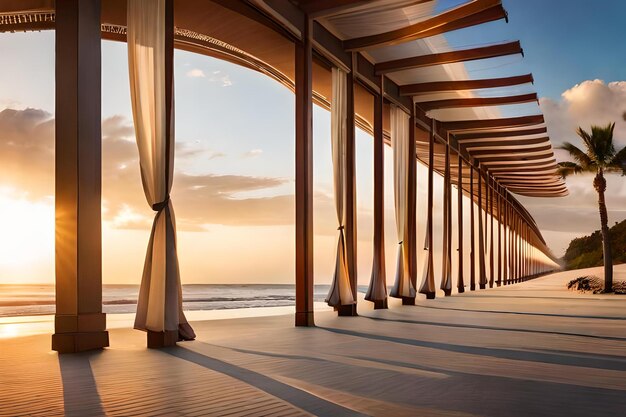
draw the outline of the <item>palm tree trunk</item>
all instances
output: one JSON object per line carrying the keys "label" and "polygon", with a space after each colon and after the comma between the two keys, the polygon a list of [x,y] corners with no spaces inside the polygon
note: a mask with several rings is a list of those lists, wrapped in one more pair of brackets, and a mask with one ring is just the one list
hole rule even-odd
{"label": "palm tree trunk", "polygon": [[604,287],[604,292],[612,292],[613,274],[612,256],[611,249],[610,235],[608,225],[608,217],[605,199],[606,181],[603,175],[603,171],[599,170],[594,180],[594,186],[598,194],[598,201],[601,224],[601,230],[603,245],[604,277],[605,282]]}

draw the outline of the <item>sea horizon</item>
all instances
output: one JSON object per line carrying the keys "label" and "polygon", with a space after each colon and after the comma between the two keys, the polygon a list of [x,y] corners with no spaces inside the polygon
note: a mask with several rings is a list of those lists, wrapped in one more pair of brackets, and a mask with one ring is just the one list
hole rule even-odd
{"label": "sea horizon", "polygon": [[[183,284],[183,309],[187,311],[218,310],[290,306],[295,305],[295,284],[217,284]],[[55,284],[38,284],[30,283],[28,284],[0,284],[0,317],[10,317],[50,315],[55,313]],[[107,314],[135,313],[139,288],[138,284],[103,284],[103,312]],[[314,302],[323,302],[330,288],[329,284],[319,284],[314,286]],[[358,291],[364,293],[368,287],[359,285]]]}

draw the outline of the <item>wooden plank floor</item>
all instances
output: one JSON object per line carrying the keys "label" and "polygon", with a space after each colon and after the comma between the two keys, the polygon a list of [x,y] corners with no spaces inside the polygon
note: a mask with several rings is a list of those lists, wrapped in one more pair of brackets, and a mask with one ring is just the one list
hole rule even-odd
{"label": "wooden plank floor", "polygon": [[[145,334],[128,329],[111,330],[111,348],[98,352],[59,356],[49,350],[49,334],[0,340],[0,415],[130,416],[135,415],[283,416],[310,415],[335,416],[369,415],[398,416],[626,416],[626,296],[580,295],[562,290],[571,273],[563,273],[518,285],[440,299],[413,307],[394,305],[389,310],[372,311],[365,302],[359,306],[361,317],[339,319],[332,311],[316,314],[317,328],[294,328],[292,316],[281,316],[195,322],[198,340],[163,350],[145,350]],[[620,268],[617,276],[626,274],[626,268]]]}

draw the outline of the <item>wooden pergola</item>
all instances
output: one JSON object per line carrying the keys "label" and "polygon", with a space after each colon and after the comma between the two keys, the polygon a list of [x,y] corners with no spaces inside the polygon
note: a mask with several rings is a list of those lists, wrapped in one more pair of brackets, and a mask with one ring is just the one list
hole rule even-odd
{"label": "wooden pergola", "polygon": [[[483,97],[478,91],[532,84],[533,75],[527,74],[488,79],[459,79],[451,69],[462,68],[464,62],[524,54],[519,41],[458,50],[433,50],[425,40],[440,37],[445,33],[508,18],[500,0],[474,0],[436,14],[431,0],[167,0],[173,3],[173,29],[167,36],[172,47],[223,59],[266,74],[295,91],[296,299],[296,326],[313,326],[313,246],[312,105],[330,108],[331,91],[330,72],[334,66],[348,72],[348,174],[353,180],[348,183],[346,211],[353,214],[355,203],[355,126],[373,134],[374,158],[374,257],[383,258],[383,149],[389,142],[389,105],[398,106],[411,116],[411,156],[429,166],[428,247],[433,247],[433,173],[447,177],[448,190],[444,192],[444,217],[451,226],[452,184],[457,185],[458,291],[463,292],[468,282],[471,289],[516,283],[553,270],[557,265],[532,217],[513,195],[555,197],[567,195],[567,188],[556,172],[556,163],[542,114],[503,118],[482,116],[475,109],[538,101],[535,93]],[[77,351],[109,345],[101,300],[100,167],[100,39],[126,41],[126,0],[0,0],[0,32],[56,30],[56,181],[57,232],[56,271],[57,314],[53,348],[60,351]],[[471,199],[470,277],[464,277],[462,264],[468,249],[463,247],[463,195]],[[346,221],[347,256],[356,300],[356,219],[352,215]],[[411,277],[417,289],[416,220],[410,226]],[[411,218],[416,219],[416,164],[408,172]],[[452,227],[446,228],[447,256],[451,257]],[[356,315],[356,306],[338,309],[340,315]],[[422,292],[434,298],[434,287]],[[414,304],[416,299],[403,299],[404,304]],[[383,300],[377,300],[376,307],[385,307]],[[407,18],[407,9],[417,14]],[[448,282],[445,295],[452,293]],[[432,249],[427,262],[432,263]]]}

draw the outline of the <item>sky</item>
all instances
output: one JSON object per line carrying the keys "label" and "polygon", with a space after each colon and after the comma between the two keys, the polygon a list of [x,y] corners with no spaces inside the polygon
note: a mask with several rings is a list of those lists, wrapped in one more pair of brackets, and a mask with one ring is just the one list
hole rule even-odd
{"label": "sky", "polygon": [[[228,63],[183,51],[175,51],[176,126],[176,174],[172,196],[177,215],[182,279],[184,283],[293,283],[294,265],[293,191],[294,183],[294,96],[289,90],[263,75]],[[554,145],[574,139],[574,127],[617,121],[616,141],[626,145],[626,124],[620,118],[626,107],[626,50],[626,28],[619,20],[626,10],[625,2],[602,0],[603,7],[590,8],[588,1],[504,0],[511,22],[496,22],[446,35],[452,47],[464,47],[520,39],[527,55],[467,65],[468,74],[474,78],[532,73]],[[0,68],[0,231],[0,283],[54,282],[54,32],[0,34],[0,53],[8,58]],[[102,41],[103,196],[103,282],[139,284],[153,213],[147,206],[141,187],[131,116],[125,43]],[[531,212],[555,254],[562,255],[571,238],[590,233],[599,227],[596,200],[589,176],[568,179],[569,197],[557,199],[519,198]],[[333,269],[336,236],[329,135],[330,115],[317,107],[314,112],[315,252],[316,283],[329,283]],[[366,286],[371,269],[372,169],[371,138],[362,131],[357,132],[357,180],[359,283]],[[386,149],[385,232],[388,282],[393,282],[396,244],[390,149]],[[607,199],[610,223],[626,219],[626,185],[620,177],[609,177]],[[422,165],[418,171],[418,212],[425,212],[425,169]],[[440,11],[457,4],[460,0],[442,0],[437,7]],[[529,110],[527,106],[504,110],[512,113]],[[440,195],[436,194],[435,214],[441,206]],[[418,239],[423,239],[423,228],[419,222]]]}

